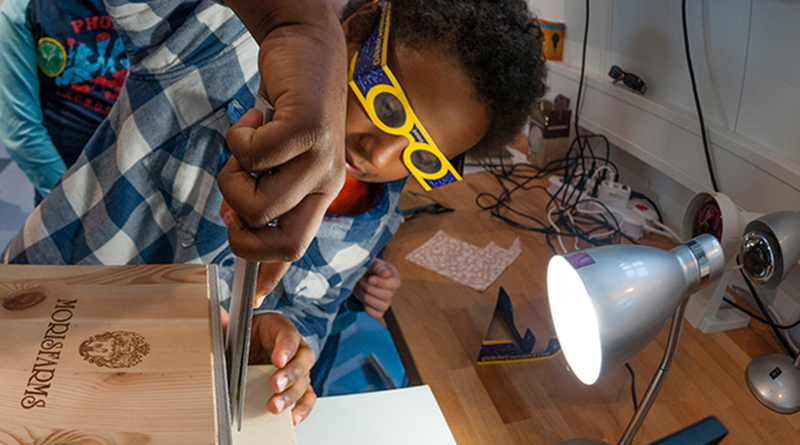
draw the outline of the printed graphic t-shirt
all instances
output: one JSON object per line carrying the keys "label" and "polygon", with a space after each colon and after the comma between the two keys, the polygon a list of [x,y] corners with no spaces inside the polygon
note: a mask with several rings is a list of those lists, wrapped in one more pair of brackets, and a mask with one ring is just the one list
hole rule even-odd
{"label": "printed graphic t-shirt", "polygon": [[36,46],[43,123],[67,166],[72,165],[99,124],[106,116],[119,94],[128,69],[128,61],[124,46],[101,0],[86,0],[61,2],[49,0],[31,0],[27,7],[25,17],[26,25],[30,30]]}

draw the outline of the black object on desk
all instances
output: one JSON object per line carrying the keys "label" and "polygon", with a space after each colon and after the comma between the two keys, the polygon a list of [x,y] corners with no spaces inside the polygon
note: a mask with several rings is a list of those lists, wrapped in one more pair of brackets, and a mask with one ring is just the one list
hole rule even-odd
{"label": "black object on desk", "polygon": [[716,417],[710,416],[670,435],[649,444],[650,445],[718,445],[726,435],[727,437],[728,431]]}
{"label": "black object on desk", "polygon": [[426,205],[420,206],[402,210],[402,213],[406,221],[407,220],[412,219],[418,216],[423,213],[436,214],[455,211],[451,208],[450,208],[438,203],[434,203]]}
{"label": "black object on desk", "polygon": [[413,196],[426,199],[432,201],[432,203],[420,206],[418,206],[406,209],[400,209],[406,221],[415,218],[423,213],[432,214],[437,214],[450,212],[454,211],[454,209],[426,195],[416,193],[408,190],[407,193]]}

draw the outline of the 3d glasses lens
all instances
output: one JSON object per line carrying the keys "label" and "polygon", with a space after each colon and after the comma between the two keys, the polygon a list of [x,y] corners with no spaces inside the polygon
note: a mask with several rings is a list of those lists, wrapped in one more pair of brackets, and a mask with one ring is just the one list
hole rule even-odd
{"label": "3d glasses lens", "polygon": [[400,99],[388,92],[383,92],[376,95],[374,101],[374,108],[377,116],[383,124],[390,128],[400,128],[406,123],[406,112]]}
{"label": "3d glasses lens", "polygon": [[410,161],[417,170],[427,174],[431,174],[439,172],[442,168],[442,164],[439,158],[434,154],[429,151],[423,149],[419,149],[412,152],[410,156]]}

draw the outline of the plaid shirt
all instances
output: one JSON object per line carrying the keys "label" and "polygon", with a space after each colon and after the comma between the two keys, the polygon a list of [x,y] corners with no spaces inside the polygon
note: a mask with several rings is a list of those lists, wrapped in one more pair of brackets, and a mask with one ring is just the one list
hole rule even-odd
{"label": "plaid shirt", "polygon": [[[230,297],[234,259],[227,242],[227,232],[219,214],[222,199],[215,178],[230,155],[224,139],[230,124],[252,107],[258,86],[257,60],[258,46],[232,11],[212,0],[181,1],[175,0],[144,1],[106,0],[108,10],[124,43],[130,59],[129,73],[118,100],[73,167],[69,169],[47,198],[36,208],[2,255],[4,263],[57,264],[92,264],[203,263],[219,265],[222,299]],[[371,262],[396,231],[403,219],[395,206],[405,180],[384,184],[380,203],[365,214],[352,217],[327,217],[304,257],[293,264],[274,291],[256,312],[278,311],[291,319],[314,351],[319,352],[342,302],[346,299]]]}

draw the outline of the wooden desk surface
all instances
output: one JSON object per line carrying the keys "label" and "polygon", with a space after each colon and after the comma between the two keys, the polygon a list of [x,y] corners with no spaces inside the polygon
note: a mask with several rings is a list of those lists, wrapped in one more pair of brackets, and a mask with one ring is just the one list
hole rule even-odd
{"label": "wooden desk surface", "polygon": [[[476,206],[475,195],[484,191],[496,194],[501,190],[493,176],[484,173],[467,176],[464,181],[433,191],[428,195],[457,209],[453,213],[420,216],[403,224],[385,251],[385,258],[397,266],[404,282],[394,300],[388,322],[412,383],[421,381],[431,387],[458,444],[556,444],[567,439],[588,438],[617,443],[633,413],[629,374],[624,367],[611,373],[592,386],[585,386],[569,371],[563,353],[544,360],[518,363],[477,365],[476,360],[495,307],[499,286],[503,286],[511,298],[519,331],[530,328],[540,343],[554,335],[546,294],[546,265],[552,255],[543,235],[512,228]],[[800,444],[800,414],[784,415],[769,411],[752,396],[745,381],[745,368],[753,356],[782,350],[770,329],[754,321],[749,328],[705,335],[686,321],[676,358],[663,388],[633,443],[646,444],[713,414],[731,431],[722,444]],[[523,253],[485,292],[477,292],[408,261],[404,257],[440,230],[479,247],[492,241],[506,249],[520,236]],[[629,362],[636,373],[637,396],[642,396],[663,355],[668,329],[664,329],[655,341]],[[514,194],[514,206],[544,220],[546,196],[542,190]],[[404,193],[400,208],[426,203]],[[673,243],[655,235],[647,243],[664,247]],[[415,181],[409,180],[406,190],[422,191]]]}

